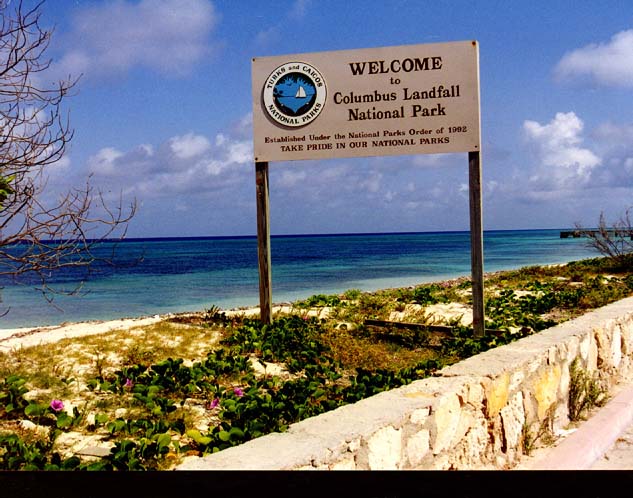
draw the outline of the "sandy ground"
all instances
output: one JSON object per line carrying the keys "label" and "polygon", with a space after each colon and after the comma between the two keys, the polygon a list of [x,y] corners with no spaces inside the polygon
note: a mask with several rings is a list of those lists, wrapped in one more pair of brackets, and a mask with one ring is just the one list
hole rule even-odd
{"label": "sandy ground", "polygon": [[62,339],[92,335],[139,326],[144,326],[159,322],[168,316],[156,315],[152,317],[120,319],[109,321],[94,321],[35,328],[0,329],[0,351],[6,351],[48,343],[56,342]]}
{"label": "sandy ground", "polygon": [[[90,321],[42,327],[4,329],[0,330],[0,352],[6,352],[16,349],[54,342],[64,339],[100,334],[117,330],[123,330],[141,326],[147,326],[175,316],[175,314],[167,314],[136,318],[126,318],[107,321]],[[456,303],[431,305],[423,309],[432,321],[447,322],[445,321],[461,317],[461,322],[465,325],[472,323],[472,311],[466,306]],[[239,315],[246,316],[259,315],[259,307],[251,307],[224,311],[229,316]],[[331,309],[327,308],[300,311],[309,316],[315,316],[321,318],[326,318]],[[286,303],[273,306],[273,314],[293,312],[292,304]],[[405,313],[394,312],[389,319],[398,321],[405,319]],[[415,312],[424,308],[417,305],[410,305],[411,309],[406,312]]]}
{"label": "sandy ground", "polygon": [[[143,326],[147,326],[175,316],[177,314],[167,314],[136,318],[125,318],[107,321],[91,321],[72,323],[67,323],[56,326],[43,326],[45,327],[0,329],[0,351],[4,352],[16,349],[54,342],[67,338],[72,338],[100,334],[118,330],[123,330]],[[231,310],[225,312],[228,316],[236,315],[251,316],[259,314],[259,307]],[[293,308],[289,305],[278,305],[273,308],[273,312],[290,312]]]}
{"label": "sandy ground", "polygon": [[598,460],[591,466],[589,470],[633,470],[633,424],[623,433],[622,433],[612,447]]}

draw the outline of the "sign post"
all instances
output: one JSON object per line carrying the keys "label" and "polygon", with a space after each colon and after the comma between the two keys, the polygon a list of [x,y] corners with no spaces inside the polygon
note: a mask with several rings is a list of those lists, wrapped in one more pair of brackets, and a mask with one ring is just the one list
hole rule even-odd
{"label": "sign post", "polygon": [[257,222],[258,248],[259,284],[260,310],[260,317],[262,322],[267,324],[271,322],[272,316],[272,289],[271,266],[269,214],[269,187],[268,162],[256,162],[256,169]]}
{"label": "sign post", "polygon": [[485,325],[483,288],[483,230],[482,223],[481,170],[480,151],[469,152],[469,194],[470,216],[471,258],[471,263],[473,314],[473,329],[475,337],[483,337],[485,334]]}
{"label": "sign post", "polygon": [[353,157],[467,152],[469,157],[471,253],[473,288],[473,324],[476,336],[484,334],[483,291],[483,264],[481,190],[479,81],[478,44],[474,41],[444,43],[296,54],[252,59],[253,122],[258,204],[258,228],[260,276],[260,303],[263,322],[270,321],[271,291],[268,216],[268,162]]}

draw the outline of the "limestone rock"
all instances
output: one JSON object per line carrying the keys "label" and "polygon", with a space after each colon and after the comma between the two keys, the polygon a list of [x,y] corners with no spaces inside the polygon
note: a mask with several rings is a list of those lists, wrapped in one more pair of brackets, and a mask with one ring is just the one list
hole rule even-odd
{"label": "limestone rock", "polygon": [[455,434],[460,422],[461,412],[461,407],[457,394],[449,394],[441,399],[437,408],[434,414],[434,421],[433,440],[432,444],[433,452],[436,455],[448,448],[451,442],[454,438]]}
{"label": "limestone rock", "polygon": [[513,396],[508,405],[501,410],[501,417],[503,426],[506,449],[517,449],[520,445],[523,427],[526,420],[523,405],[523,396],[520,391]]}
{"label": "limestone rock", "polygon": [[428,430],[421,430],[408,439],[406,448],[406,452],[409,463],[412,467],[418,466],[430,450],[430,434]]}
{"label": "limestone rock", "polygon": [[400,463],[402,459],[402,436],[401,431],[389,426],[379,430],[371,436],[367,442],[368,456],[368,464],[370,470],[395,470],[400,468]]}

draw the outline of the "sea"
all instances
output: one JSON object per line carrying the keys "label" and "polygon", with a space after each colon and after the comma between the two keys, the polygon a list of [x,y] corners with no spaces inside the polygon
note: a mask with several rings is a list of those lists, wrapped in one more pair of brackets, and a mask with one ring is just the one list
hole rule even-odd
{"label": "sea", "polygon": [[[55,293],[51,302],[34,288],[36,281],[17,283],[8,278],[0,279],[0,329],[54,325],[64,323],[148,316],[175,312],[200,311],[216,306],[224,310],[259,305],[257,237],[225,237],[152,238],[102,242],[97,249],[97,255],[113,259],[114,265],[96,262],[88,274],[83,270],[71,268],[50,276],[48,284],[59,291],[80,290],[71,296]],[[272,295],[274,303],[291,302],[317,294],[339,294],[352,288],[366,291],[415,285],[471,275],[469,231],[457,232],[392,233],[316,235],[280,235],[271,237]],[[600,256],[583,238],[562,238],[558,229],[539,230],[484,231],[484,272],[513,269],[529,266],[562,263]]]}

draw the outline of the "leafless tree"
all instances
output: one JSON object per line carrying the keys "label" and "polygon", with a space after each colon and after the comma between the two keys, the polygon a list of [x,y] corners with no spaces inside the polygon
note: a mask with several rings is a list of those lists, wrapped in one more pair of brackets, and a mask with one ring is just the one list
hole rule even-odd
{"label": "leafless tree", "polygon": [[0,16],[2,20],[0,28],[0,274],[18,283],[28,282],[43,293],[51,301],[55,291],[49,284],[55,272],[68,267],[89,267],[96,259],[94,248],[106,239],[123,237],[129,221],[137,210],[135,201],[125,208],[121,199],[115,207],[108,205],[103,195],[92,186],[89,177],[83,187],[72,189],[55,201],[46,201],[47,167],[61,161],[73,136],[67,115],[61,109],[62,102],[78,81],[71,78],[52,84],[46,82],[46,75],[52,61],[45,56],[53,32],[43,28],[40,23],[42,1],[29,8],[20,0],[16,3],[0,2]]}
{"label": "leafless tree", "polygon": [[633,210],[633,206],[629,206],[618,220],[612,223],[608,223],[603,212],[601,212],[597,229],[588,229],[576,224],[576,230],[581,236],[589,237],[589,245],[598,250],[601,254],[612,258],[621,264],[626,265],[633,262],[633,225],[632,220]]}

